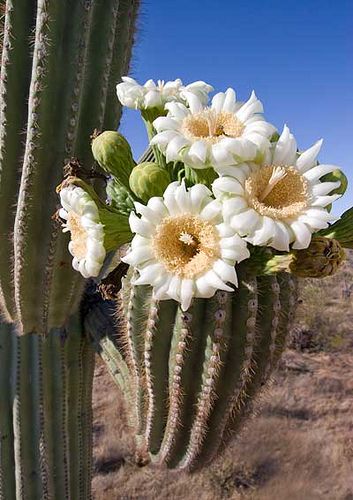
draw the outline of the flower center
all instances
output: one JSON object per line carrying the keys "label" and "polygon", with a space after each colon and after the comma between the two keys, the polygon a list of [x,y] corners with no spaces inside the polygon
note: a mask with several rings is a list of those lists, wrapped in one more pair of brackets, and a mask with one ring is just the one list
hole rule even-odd
{"label": "flower center", "polygon": [[280,166],[268,165],[257,170],[245,181],[245,189],[249,203],[256,211],[262,215],[277,219],[286,219],[297,215],[308,206],[308,185],[306,180],[293,166]]}
{"label": "flower center", "polygon": [[182,278],[186,278],[191,279],[211,269],[214,262],[220,255],[219,237],[216,228],[211,224],[194,215],[188,214],[172,217],[167,217],[157,226],[153,246],[156,259],[164,264],[167,271]]}
{"label": "flower center", "polygon": [[183,119],[182,126],[182,131],[184,135],[193,141],[203,139],[212,144],[216,143],[225,138],[228,137],[236,138],[241,136],[245,128],[242,122],[240,122],[233,113],[224,111],[218,113],[211,109],[206,109],[198,113],[188,115]]}
{"label": "flower center", "polygon": [[73,212],[69,212],[67,221],[66,226],[70,230],[71,234],[71,250],[74,256],[79,259],[83,259],[87,253],[87,243],[88,235],[86,229],[84,229],[81,223],[80,216]]}

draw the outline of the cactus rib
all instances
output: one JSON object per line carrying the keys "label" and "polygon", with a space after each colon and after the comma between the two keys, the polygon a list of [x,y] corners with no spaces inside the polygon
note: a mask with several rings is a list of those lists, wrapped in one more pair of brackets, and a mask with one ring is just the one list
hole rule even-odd
{"label": "cactus rib", "polygon": [[220,291],[211,299],[195,299],[188,311],[183,313],[173,300],[155,301],[151,295],[151,288],[144,286],[136,286],[131,283],[132,272],[125,278],[122,297],[127,313],[127,339],[125,348],[131,376],[131,390],[134,394],[134,405],[130,408],[136,428],[138,449],[143,455],[147,451],[152,461],[159,465],[165,464],[170,468],[193,470],[201,467],[210,462],[253,409],[253,402],[270,376],[277,363],[284,346],[295,303],[293,296],[295,285],[288,274],[254,276],[245,262],[238,267],[239,287],[233,293]]}
{"label": "cactus rib", "polygon": [[9,320],[16,317],[14,298],[12,272],[11,274],[13,253],[12,244],[12,236],[14,220],[13,206],[16,201],[19,177],[18,165],[23,154],[23,142],[20,138],[27,121],[27,104],[30,68],[31,62],[30,48],[28,43],[34,23],[34,9],[33,2],[23,0],[21,1],[10,1],[6,3],[0,85],[0,237],[1,241],[0,260],[0,312]]}

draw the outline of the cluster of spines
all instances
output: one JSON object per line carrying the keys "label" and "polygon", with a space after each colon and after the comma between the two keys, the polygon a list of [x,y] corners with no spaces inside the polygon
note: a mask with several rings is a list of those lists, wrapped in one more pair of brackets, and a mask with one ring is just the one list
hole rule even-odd
{"label": "cluster of spines", "polygon": [[182,401],[185,395],[181,386],[183,366],[185,361],[185,354],[188,349],[192,333],[190,326],[192,322],[192,314],[186,311],[181,317],[181,322],[180,335],[176,344],[175,362],[172,371],[169,386],[169,410],[165,433],[166,438],[162,445],[158,458],[161,463],[168,461],[171,450],[172,447],[176,438],[176,434],[179,430],[182,423],[181,414],[181,409]]}
{"label": "cluster of spines", "polygon": [[208,421],[210,413],[214,407],[214,403],[218,396],[216,389],[216,385],[220,375],[223,363],[225,363],[228,346],[229,335],[227,331],[229,327],[231,319],[231,299],[229,293],[217,291],[215,303],[216,310],[211,309],[211,314],[214,318],[207,318],[212,329],[207,340],[206,354],[202,379],[202,383],[196,406],[196,413],[190,434],[189,443],[185,453],[184,457],[179,465],[180,468],[191,468],[196,461],[201,451],[206,434],[208,431]]}

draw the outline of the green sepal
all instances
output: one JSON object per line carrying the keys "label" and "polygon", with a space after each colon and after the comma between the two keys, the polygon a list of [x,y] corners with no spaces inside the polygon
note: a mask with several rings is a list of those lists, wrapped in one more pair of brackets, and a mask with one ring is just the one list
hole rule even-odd
{"label": "green sepal", "polygon": [[99,215],[101,223],[104,225],[104,231],[105,235],[104,240],[104,247],[107,252],[114,250],[127,243],[131,241],[133,236],[130,229],[129,221],[128,216],[119,213],[111,210],[110,211],[108,207],[104,209],[99,209]]}
{"label": "green sepal", "polygon": [[203,184],[210,188],[213,182],[218,176],[217,172],[213,168],[201,169],[194,169],[186,165],[185,166],[184,175],[185,173],[185,179],[187,186],[191,186],[197,184]]}
{"label": "green sepal", "polygon": [[[160,106],[162,107],[157,107],[149,108],[141,110],[141,115],[145,123],[148,133],[152,131],[151,127],[154,120],[161,116],[166,116],[167,114],[167,110],[165,110],[164,106]],[[149,139],[150,137],[151,139],[150,134],[149,134]]]}
{"label": "green sepal", "polygon": [[339,181],[341,184],[340,186],[329,193],[331,195],[337,194],[342,195],[346,192],[348,185],[348,180],[345,174],[339,169],[335,169],[334,171],[327,174],[320,178],[321,183],[322,182],[335,182]]}
{"label": "green sepal", "polygon": [[315,235],[322,236],[329,238],[333,238],[337,240],[344,248],[353,248],[353,207],[344,212],[339,220],[330,226],[326,229],[320,231]]}

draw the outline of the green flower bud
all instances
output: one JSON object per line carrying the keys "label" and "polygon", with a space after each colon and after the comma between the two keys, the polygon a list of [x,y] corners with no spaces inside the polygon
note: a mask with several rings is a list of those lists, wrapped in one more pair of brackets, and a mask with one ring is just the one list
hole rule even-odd
{"label": "green flower bud", "polygon": [[105,131],[96,137],[92,142],[92,152],[95,159],[105,172],[111,174],[123,185],[127,187],[129,186],[129,177],[135,165],[130,146],[126,139],[119,133],[115,131]]}
{"label": "green flower bud", "polygon": [[337,194],[343,195],[345,192],[348,186],[348,180],[344,173],[339,169],[337,169],[332,172],[325,175],[319,180],[322,182],[333,182],[340,181],[341,185],[337,188],[330,192],[330,195]]}
{"label": "green flower bud", "polygon": [[134,208],[134,200],[130,192],[126,187],[122,185],[112,178],[108,181],[106,189],[107,196],[111,206],[115,208],[120,213],[125,215],[129,215]]}
{"label": "green flower bud", "polygon": [[132,170],[129,181],[132,192],[143,201],[146,202],[153,196],[162,196],[165,190],[171,181],[169,174],[166,170],[155,163],[149,162],[145,162],[138,165]]}

